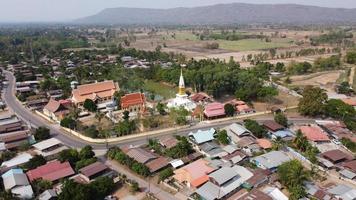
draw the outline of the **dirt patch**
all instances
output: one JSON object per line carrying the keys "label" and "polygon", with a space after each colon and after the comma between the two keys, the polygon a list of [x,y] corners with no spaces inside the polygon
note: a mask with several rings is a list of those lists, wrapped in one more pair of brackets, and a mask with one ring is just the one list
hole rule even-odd
{"label": "dirt patch", "polygon": [[342,72],[343,71],[326,71],[328,72],[323,72],[315,73],[307,75],[295,76],[289,77],[292,81],[292,85],[299,86],[308,86],[306,85],[318,86],[325,89],[330,92],[333,92],[335,84],[339,77]]}

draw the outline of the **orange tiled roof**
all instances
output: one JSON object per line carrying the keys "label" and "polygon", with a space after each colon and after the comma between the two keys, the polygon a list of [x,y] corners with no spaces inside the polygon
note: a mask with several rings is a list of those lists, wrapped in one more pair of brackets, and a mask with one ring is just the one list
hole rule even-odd
{"label": "orange tiled roof", "polygon": [[106,81],[102,82],[83,85],[78,86],[78,88],[72,91],[72,95],[73,99],[76,103],[80,103],[84,102],[87,99],[95,100],[97,97],[102,98],[112,97],[114,94],[118,89],[114,82],[112,81]]}
{"label": "orange tiled roof", "polygon": [[314,126],[304,126],[300,127],[300,129],[303,134],[307,139],[311,141],[318,142],[328,141],[330,140],[327,135],[320,127]]}
{"label": "orange tiled roof", "polygon": [[257,141],[258,145],[264,149],[268,149],[272,148],[272,143],[267,139],[257,139]]}
{"label": "orange tiled roof", "polygon": [[127,94],[121,98],[121,107],[123,108],[127,108],[131,106],[142,105],[145,103],[145,95],[141,93],[130,93],[132,94]]}

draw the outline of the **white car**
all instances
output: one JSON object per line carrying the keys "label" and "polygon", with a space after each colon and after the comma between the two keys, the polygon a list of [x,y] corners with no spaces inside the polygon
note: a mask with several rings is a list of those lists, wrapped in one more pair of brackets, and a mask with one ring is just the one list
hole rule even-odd
{"label": "white car", "polygon": [[337,145],[341,145],[341,142],[339,140],[335,139],[333,139],[332,142]]}

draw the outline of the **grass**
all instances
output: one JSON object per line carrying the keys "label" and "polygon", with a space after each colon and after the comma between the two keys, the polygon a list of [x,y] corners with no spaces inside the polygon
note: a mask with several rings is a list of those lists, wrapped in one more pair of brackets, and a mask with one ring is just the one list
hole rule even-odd
{"label": "grass", "polygon": [[154,93],[159,95],[166,99],[173,98],[177,92],[177,90],[175,87],[171,87],[158,82],[155,82],[151,80],[146,80],[144,86],[144,90],[151,92],[155,92]]}
{"label": "grass", "polygon": [[176,40],[183,40],[196,41],[198,40],[197,36],[189,32],[177,32],[176,35]]}
{"label": "grass", "polygon": [[267,43],[263,40],[257,39],[246,39],[237,41],[232,41],[220,40],[218,41],[221,49],[229,50],[234,51],[243,51],[258,50],[274,48],[289,47],[292,45],[292,41],[289,39],[273,39],[272,42]]}
{"label": "grass", "polygon": [[349,81],[349,77],[351,69],[349,68],[346,69],[340,73],[340,75],[336,82],[337,83],[339,84],[343,82],[347,82]]}

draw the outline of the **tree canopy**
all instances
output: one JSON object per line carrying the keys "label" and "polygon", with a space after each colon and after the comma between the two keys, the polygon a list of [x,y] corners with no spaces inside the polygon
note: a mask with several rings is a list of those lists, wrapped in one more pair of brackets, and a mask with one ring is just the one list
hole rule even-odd
{"label": "tree canopy", "polygon": [[325,90],[321,89],[322,88],[307,86],[304,90],[302,94],[303,97],[300,100],[298,106],[298,110],[302,115],[311,116],[315,116],[322,115],[324,112],[324,106],[328,98],[326,92],[325,94]]}

